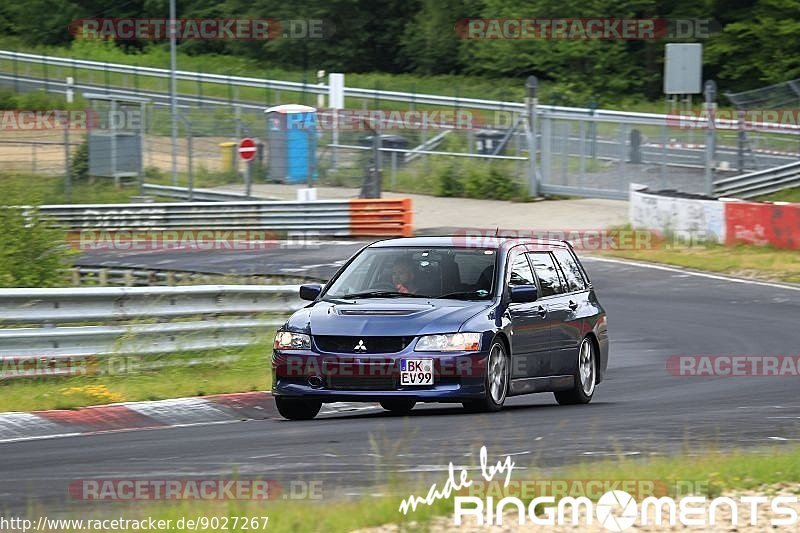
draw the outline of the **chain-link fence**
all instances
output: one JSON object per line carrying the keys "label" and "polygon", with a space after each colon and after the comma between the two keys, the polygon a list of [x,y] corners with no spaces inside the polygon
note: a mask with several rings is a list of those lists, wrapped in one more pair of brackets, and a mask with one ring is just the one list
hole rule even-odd
{"label": "chain-link fence", "polygon": [[[731,118],[710,124],[702,111],[661,114],[623,112],[538,105],[535,121],[531,121],[522,102],[503,102],[354,88],[346,89],[344,110],[325,109],[327,86],[182,72],[178,84],[178,140],[173,150],[171,135],[171,118],[165,71],[118,65],[99,66],[82,61],[15,56],[12,63],[0,56],[0,85],[19,91],[42,90],[57,94],[93,91],[122,98],[133,96],[149,100],[143,117],[142,164],[147,181],[197,187],[244,182],[244,165],[237,156],[234,143],[247,135],[265,142],[268,136],[265,109],[276,104],[301,103],[318,106],[313,169],[321,184],[358,189],[379,177],[383,190],[485,198],[525,198],[534,186],[543,194],[626,198],[630,182],[693,193],[709,192],[712,182],[737,174],[780,166],[797,161],[800,151],[799,130],[745,122],[730,111]],[[65,142],[76,155],[82,141],[81,132],[53,130],[17,132],[0,129],[0,168],[59,174],[65,171]],[[252,173],[253,183],[265,182],[270,175],[268,147],[261,144]],[[171,176],[174,156],[177,176]],[[537,155],[531,162],[532,145]]]}

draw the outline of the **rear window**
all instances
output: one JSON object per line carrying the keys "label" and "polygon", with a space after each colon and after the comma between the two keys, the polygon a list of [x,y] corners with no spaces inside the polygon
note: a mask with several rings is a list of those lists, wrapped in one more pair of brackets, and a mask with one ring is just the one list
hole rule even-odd
{"label": "rear window", "polygon": [[555,295],[563,292],[561,282],[552,255],[547,252],[534,252],[528,254],[533,265],[541,286],[541,296],[545,297]]}
{"label": "rear window", "polygon": [[586,289],[586,283],[581,268],[571,253],[565,249],[558,249],[553,252],[565,278],[568,292],[574,292]]}

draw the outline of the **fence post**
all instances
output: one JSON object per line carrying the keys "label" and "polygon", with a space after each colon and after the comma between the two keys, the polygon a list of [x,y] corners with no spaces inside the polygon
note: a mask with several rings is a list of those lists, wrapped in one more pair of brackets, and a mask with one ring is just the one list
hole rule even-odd
{"label": "fence post", "polygon": [[193,134],[191,125],[186,124],[187,134],[187,139],[188,161],[188,200],[189,202],[193,201]]}
{"label": "fence post", "polygon": [[65,200],[68,204],[71,200],[71,173],[70,156],[69,115],[70,117],[69,111],[63,111],[64,119],[64,146],[65,168]]}
{"label": "fence post", "polygon": [[715,150],[715,136],[716,84],[713,80],[707,80],[704,88],[705,106],[708,118],[708,126],[706,134],[705,161],[705,193],[709,196],[713,196],[714,191],[713,174],[713,170]]}
{"label": "fence post", "polygon": [[13,53],[12,66],[13,75],[14,83],[14,92],[17,93],[19,92],[18,68],[18,63],[16,53]]}
{"label": "fence post", "polygon": [[529,125],[529,185],[528,196],[538,196],[538,190],[537,167],[536,161],[537,155],[537,146],[536,131],[537,123],[536,119],[537,95],[538,79],[532,75],[527,78],[525,85],[527,93],[525,101],[527,110]]}
{"label": "fence post", "polygon": [[552,152],[552,118],[544,117],[543,116],[541,137],[542,141],[541,154],[541,179],[542,183],[546,183],[550,177],[551,169],[550,160]]}
{"label": "fence post", "polygon": [[744,173],[745,159],[744,155],[746,143],[745,118],[745,112],[742,108],[737,111],[737,166],[739,172]]}
{"label": "fence post", "polygon": [[393,151],[391,154],[391,161],[392,171],[391,184],[392,190],[396,190],[397,176],[397,157],[398,153]]}
{"label": "fence post", "polygon": [[48,70],[47,57],[43,55],[43,60],[42,62],[43,66],[44,88],[46,94],[50,93],[49,92],[49,75]]}

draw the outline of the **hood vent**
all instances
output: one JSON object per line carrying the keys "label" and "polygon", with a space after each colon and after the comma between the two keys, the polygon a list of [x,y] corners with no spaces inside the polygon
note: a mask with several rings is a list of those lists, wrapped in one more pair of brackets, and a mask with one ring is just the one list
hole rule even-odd
{"label": "hood vent", "polygon": [[413,314],[419,312],[420,309],[363,309],[339,309],[337,310],[340,315],[359,315],[384,316],[388,315],[393,316],[403,316]]}

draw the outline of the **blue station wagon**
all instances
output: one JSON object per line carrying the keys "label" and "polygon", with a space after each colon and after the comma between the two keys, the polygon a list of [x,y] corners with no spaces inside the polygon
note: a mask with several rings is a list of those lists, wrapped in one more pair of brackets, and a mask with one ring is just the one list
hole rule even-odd
{"label": "blue station wagon", "polygon": [[312,303],[294,313],[275,335],[272,361],[273,393],[279,414],[291,420],[312,419],[325,402],[378,402],[388,411],[400,414],[409,412],[419,402],[456,402],[473,411],[499,411],[508,396],[552,391],[559,404],[589,404],[607,369],[609,349],[606,314],[585,271],[570,244],[564,241],[492,238],[472,240],[456,237],[416,237],[378,241],[358,251],[325,285],[309,284],[300,286],[300,297]]}

